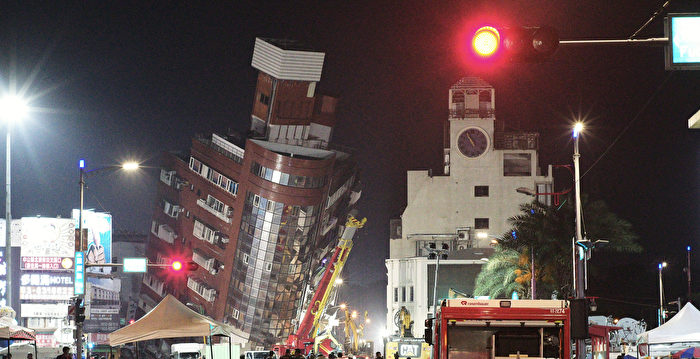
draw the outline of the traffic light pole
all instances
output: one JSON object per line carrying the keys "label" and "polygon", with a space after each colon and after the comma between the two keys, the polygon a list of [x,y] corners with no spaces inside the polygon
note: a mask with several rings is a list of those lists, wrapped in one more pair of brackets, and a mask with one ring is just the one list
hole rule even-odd
{"label": "traffic light pole", "polygon": [[664,37],[662,38],[634,39],[601,39],[579,40],[560,40],[559,43],[561,45],[589,45],[593,44],[600,45],[653,45],[655,44],[662,45],[668,44],[670,38]]}

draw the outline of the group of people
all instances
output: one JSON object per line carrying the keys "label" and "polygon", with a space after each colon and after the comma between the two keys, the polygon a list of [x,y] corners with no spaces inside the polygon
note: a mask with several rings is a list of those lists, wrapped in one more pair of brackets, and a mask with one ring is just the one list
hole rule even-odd
{"label": "group of people", "polygon": [[[73,359],[72,355],[70,352],[70,348],[66,346],[65,345],[62,349],[62,354],[58,355],[55,359]],[[2,356],[3,359],[12,359],[12,355],[13,354],[9,353]],[[29,359],[34,359],[34,354],[30,352],[28,352],[26,358]]]}
{"label": "group of people", "polygon": [[[293,355],[290,349],[286,349],[284,354],[278,359],[325,359],[325,357],[321,352],[315,355],[312,351],[306,356],[302,355],[301,349],[295,349]],[[342,352],[334,353],[336,352],[332,352],[328,354],[328,359],[354,359],[352,355],[350,354],[344,357]],[[270,351],[265,359],[276,359],[274,351]],[[376,352],[374,359],[385,359],[380,352]]]}

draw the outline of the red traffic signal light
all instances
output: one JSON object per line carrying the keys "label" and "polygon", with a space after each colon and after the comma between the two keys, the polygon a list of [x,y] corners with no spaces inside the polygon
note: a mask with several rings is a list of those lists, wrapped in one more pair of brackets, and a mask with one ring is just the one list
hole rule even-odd
{"label": "red traffic signal light", "polygon": [[500,44],[500,35],[499,31],[495,28],[490,26],[485,26],[478,29],[475,33],[472,39],[472,47],[475,52],[478,56],[486,57],[490,56],[494,54],[498,51]]}
{"label": "red traffic signal light", "polygon": [[176,260],[171,263],[171,269],[174,271],[178,272],[182,271],[185,272],[189,272],[196,271],[199,267],[200,266],[196,263],[191,261],[184,263],[182,261]]}
{"label": "red traffic signal light", "polygon": [[557,31],[550,27],[508,27],[498,28],[491,26],[483,26],[475,30],[471,38],[471,50],[475,56],[481,59],[506,60],[513,62],[539,62],[544,61],[551,57],[557,49],[559,44],[559,37]]}
{"label": "red traffic signal light", "polygon": [[171,268],[175,271],[181,271],[183,266],[182,267],[182,262],[178,261],[173,261],[171,265]]}

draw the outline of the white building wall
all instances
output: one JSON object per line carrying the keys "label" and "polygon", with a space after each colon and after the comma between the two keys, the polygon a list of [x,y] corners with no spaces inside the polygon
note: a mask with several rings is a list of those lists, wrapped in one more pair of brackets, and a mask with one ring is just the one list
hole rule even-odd
{"label": "white building wall", "polygon": [[[386,262],[388,273],[387,304],[387,330],[394,334],[398,329],[394,324],[394,316],[401,306],[406,306],[414,322],[413,335],[422,336],[425,320],[433,308],[428,308],[428,296],[432,297],[433,287],[428,288],[428,265],[435,262],[417,254],[417,241],[444,240],[457,240],[458,230],[469,229],[473,248],[464,251],[470,253],[469,259],[453,259],[441,260],[439,264],[470,264],[481,265],[480,252],[490,253],[492,237],[498,237],[510,230],[507,219],[519,213],[519,205],[530,201],[534,198],[515,192],[520,187],[535,189],[538,183],[552,183],[552,175],[538,176],[537,150],[494,150],[494,121],[493,112],[485,111],[485,117],[450,118],[450,128],[449,171],[447,176],[430,176],[427,170],[407,171],[407,205],[401,216],[401,238],[390,240],[390,257]],[[458,147],[458,136],[469,127],[478,127],[488,134],[488,148],[482,155],[476,158],[468,158],[461,153]],[[504,176],[504,157],[506,153],[530,153],[530,176]],[[394,301],[394,288],[414,286],[414,302]],[[478,92],[476,96],[466,96],[465,108],[479,110]],[[494,109],[493,89],[483,82],[478,91],[491,91],[491,101],[481,108]],[[475,186],[489,186],[489,197],[475,197]],[[475,229],[475,218],[489,218],[489,229]],[[485,232],[487,238],[477,238],[477,232]],[[475,278],[464,278],[472,282]],[[450,103],[450,109],[457,108]]]}

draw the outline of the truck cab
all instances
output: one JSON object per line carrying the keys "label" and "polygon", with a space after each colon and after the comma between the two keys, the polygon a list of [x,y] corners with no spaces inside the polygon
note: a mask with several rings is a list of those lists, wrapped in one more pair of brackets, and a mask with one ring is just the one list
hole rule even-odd
{"label": "truck cab", "polygon": [[202,351],[203,344],[195,343],[180,343],[176,344],[171,344],[171,352],[170,359],[199,359],[203,358]]}
{"label": "truck cab", "polygon": [[438,311],[435,319],[426,321],[426,341],[433,344],[433,359],[519,359],[523,358],[554,359],[569,359],[570,355],[570,316],[568,302],[561,300],[491,300],[469,299],[449,299],[444,301]]}

